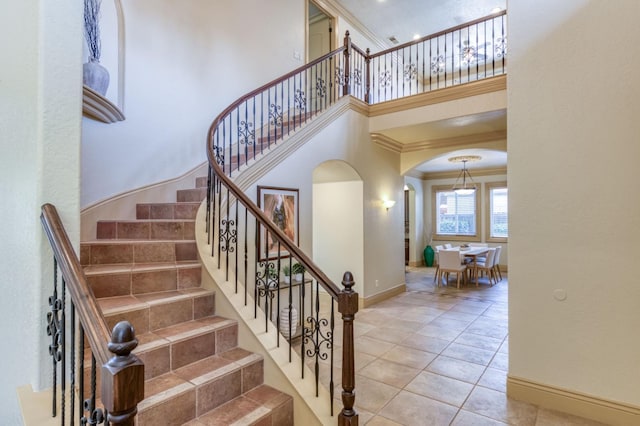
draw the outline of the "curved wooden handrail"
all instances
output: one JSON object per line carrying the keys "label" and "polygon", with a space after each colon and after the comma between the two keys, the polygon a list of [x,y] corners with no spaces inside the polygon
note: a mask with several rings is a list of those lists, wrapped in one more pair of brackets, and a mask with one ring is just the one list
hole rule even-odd
{"label": "curved wooden handrail", "polygon": [[285,233],[272,222],[265,214],[231,179],[222,169],[216,160],[214,145],[216,131],[220,123],[224,120],[240,105],[247,100],[266,90],[279,84],[291,77],[307,70],[329,58],[343,53],[345,48],[341,47],[266,84],[254,90],[239,98],[219,114],[212,123],[209,129],[207,143],[207,154],[210,166],[222,182],[229,190],[260,223],[265,229],[279,241],[284,250],[288,251],[304,266],[306,270],[319,281],[324,289],[336,300],[341,291],[337,285],[296,245],[287,237]]}
{"label": "curved wooden handrail", "polygon": [[97,362],[101,364],[106,364],[112,356],[108,348],[109,343],[111,339],[111,335],[97,302],[90,288],[76,254],[67,235],[56,209],[52,204],[47,203],[42,206],[41,215],[41,221],[50,243],[68,290],[71,295],[78,316]]}

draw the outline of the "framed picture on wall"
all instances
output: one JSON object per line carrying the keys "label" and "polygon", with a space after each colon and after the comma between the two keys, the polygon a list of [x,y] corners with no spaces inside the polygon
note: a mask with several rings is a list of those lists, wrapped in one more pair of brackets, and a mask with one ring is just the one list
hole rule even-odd
{"label": "framed picture on wall", "polygon": [[[264,186],[258,186],[258,206],[273,223],[284,232],[287,237],[295,244],[299,245],[299,214],[298,189],[284,188]],[[260,252],[258,258],[262,260],[288,256],[289,252],[277,241],[271,233],[261,226],[258,233],[258,247]]]}

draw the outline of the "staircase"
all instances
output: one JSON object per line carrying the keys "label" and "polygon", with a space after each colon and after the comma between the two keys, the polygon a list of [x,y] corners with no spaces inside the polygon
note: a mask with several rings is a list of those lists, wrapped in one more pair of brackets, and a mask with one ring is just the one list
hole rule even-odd
{"label": "staircase", "polygon": [[[236,321],[215,315],[215,292],[201,287],[201,267],[197,254],[194,229],[196,212],[206,193],[206,178],[198,178],[194,189],[178,190],[176,203],[137,204],[135,221],[99,221],[97,225],[97,240],[81,243],[81,261],[89,283],[111,330],[118,321],[127,320],[133,325],[140,345],[133,352],[145,363],[145,398],[138,406],[137,425],[293,425],[293,401],[292,397],[264,384],[263,357],[238,347],[238,326]],[[84,373],[86,383],[90,383],[90,372],[87,366]]]}

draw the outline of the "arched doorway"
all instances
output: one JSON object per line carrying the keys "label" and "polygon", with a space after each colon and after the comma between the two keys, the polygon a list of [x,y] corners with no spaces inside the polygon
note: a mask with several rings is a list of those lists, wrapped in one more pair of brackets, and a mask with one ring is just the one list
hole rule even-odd
{"label": "arched doorway", "polygon": [[356,284],[355,289],[359,294],[363,294],[364,267],[364,224],[363,201],[363,180],[353,167],[344,161],[331,160],[320,164],[313,170],[313,195],[312,199],[313,235],[313,259],[336,284],[340,284],[344,272],[348,270],[353,274]]}

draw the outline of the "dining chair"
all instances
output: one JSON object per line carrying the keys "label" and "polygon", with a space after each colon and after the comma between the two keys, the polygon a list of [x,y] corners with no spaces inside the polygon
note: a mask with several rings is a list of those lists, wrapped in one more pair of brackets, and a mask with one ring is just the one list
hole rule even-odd
{"label": "dining chair", "polygon": [[445,249],[443,245],[438,245],[436,246],[435,247],[435,254],[434,258],[436,267],[436,270],[434,276],[433,282],[435,282],[438,276],[439,272],[439,252]]}
{"label": "dining chair", "polygon": [[457,273],[457,278],[456,283],[458,290],[460,287],[461,275],[464,281],[465,272],[467,268],[466,264],[461,264],[460,253],[458,250],[442,250],[439,254],[439,272],[437,277],[438,283],[438,288],[440,285],[442,276],[443,274],[448,285],[449,275],[451,273]]}
{"label": "dining chair", "polygon": [[475,263],[474,267],[475,269],[474,274],[476,282],[476,286],[478,286],[481,273],[486,272],[489,280],[490,285],[493,286],[494,284],[493,279],[497,284],[497,277],[495,274],[494,264],[496,249],[492,247],[488,249],[486,257],[484,261],[480,261],[480,259]]}
{"label": "dining chair", "polygon": [[452,248],[452,244],[448,243],[445,243],[444,246],[445,249],[450,249]]}
{"label": "dining chair", "polygon": [[502,277],[499,265],[501,251],[502,247],[497,245],[496,249],[496,253],[494,259],[494,272],[497,273],[497,277],[498,275],[500,281],[502,281]]}

